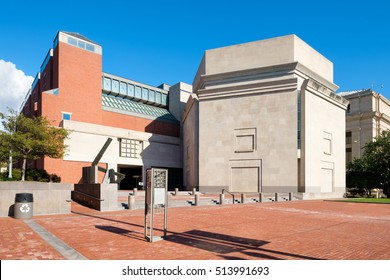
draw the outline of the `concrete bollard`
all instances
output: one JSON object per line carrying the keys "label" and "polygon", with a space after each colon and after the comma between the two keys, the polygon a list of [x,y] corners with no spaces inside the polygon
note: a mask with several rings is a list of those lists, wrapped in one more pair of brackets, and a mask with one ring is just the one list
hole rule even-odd
{"label": "concrete bollard", "polygon": [[293,193],[290,192],[289,195],[289,201],[292,201],[293,199]]}
{"label": "concrete bollard", "polygon": [[137,196],[138,189],[137,188],[133,188],[133,195],[136,196]]}
{"label": "concrete bollard", "polygon": [[135,195],[129,194],[128,199],[128,206],[129,210],[132,210],[136,208],[135,201]]}
{"label": "concrete bollard", "polygon": [[179,193],[179,189],[177,188],[175,188],[175,195],[176,197]]}
{"label": "concrete bollard", "polygon": [[278,201],[279,200],[279,196],[278,193],[275,193],[275,201]]}
{"label": "concrete bollard", "polygon": [[243,205],[246,201],[246,194],[242,193],[241,194],[241,202]]}
{"label": "concrete bollard", "polygon": [[196,194],[195,195],[195,206],[198,206],[200,201],[200,194],[198,193]]}
{"label": "concrete bollard", "polygon": [[225,194],[220,194],[220,205],[222,205],[226,202],[224,201],[225,199]]}
{"label": "concrete bollard", "polygon": [[259,202],[263,202],[264,200],[264,194],[263,193],[259,193]]}
{"label": "concrete bollard", "polygon": [[196,188],[193,188],[192,193],[194,196],[196,193]]}

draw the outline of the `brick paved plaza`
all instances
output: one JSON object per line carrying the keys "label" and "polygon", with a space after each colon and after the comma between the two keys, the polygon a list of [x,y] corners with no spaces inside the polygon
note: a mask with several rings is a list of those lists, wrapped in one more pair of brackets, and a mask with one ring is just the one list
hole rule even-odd
{"label": "brick paved plaza", "polygon": [[[168,231],[167,240],[151,243],[145,242],[143,235],[144,230],[143,226],[144,220],[143,210],[126,210],[104,213],[89,209],[72,202],[72,214],[66,215],[36,216],[29,220],[20,220],[9,217],[0,218],[0,260],[28,259],[35,260],[43,259],[144,260],[160,259],[167,260],[202,260],[215,259],[226,260],[259,259],[274,260],[285,259],[320,260],[328,259],[335,260],[390,260],[390,205],[348,203],[325,201],[293,201],[284,202],[258,203],[239,205],[205,206],[174,208],[168,209]],[[162,214],[156,214],[156,221],[162,221]],[[42,232],[50,239],[43,239],[38,232]]]}

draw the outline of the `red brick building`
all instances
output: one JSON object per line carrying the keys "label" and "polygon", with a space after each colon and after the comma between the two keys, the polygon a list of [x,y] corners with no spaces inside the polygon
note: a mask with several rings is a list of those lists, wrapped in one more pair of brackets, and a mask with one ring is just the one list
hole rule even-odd
{"label": "red brick building", "polygon": [[48,52],[34,81],[21,107],[21,111],[27,116],[45,116],[56,126],[64,127],[71,132],[67,142],[68,150],[63,159],[54,159],[46,158],[30,164],[30,167],[36,167],[61,176],[62,182],[77,183],[81,180],[82,166],[89,166],[109,136],[114,140],[101,160],[101,165],[126,174],[126,178],[121,184],[121,189],[129,189],[139,186],[146,168],[152,167],[164,167],[169,169],[171,186],[182,187],[182,142],[180,136],[180,115],[186,100],[192,89],[189,85],[179,83],[171,87],[165,84],[155,87],[106,73],[102,69],[102,46],[77,33],[59,32],[55,38],[53,46]]}

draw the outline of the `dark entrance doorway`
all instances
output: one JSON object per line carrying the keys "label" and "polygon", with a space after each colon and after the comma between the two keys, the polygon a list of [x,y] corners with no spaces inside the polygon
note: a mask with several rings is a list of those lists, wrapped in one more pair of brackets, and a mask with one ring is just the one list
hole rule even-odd
{"label": "dark entrance doorway", "polygon": [[142,177],[142,166],[118,166],[118,169],[120,173],[125,174],[125,178],[120,182],[119,187],[120,190],[132,190],[135,188],[139,189],[139,190],[143,189],[143,186],[138,183],[143,182]]}

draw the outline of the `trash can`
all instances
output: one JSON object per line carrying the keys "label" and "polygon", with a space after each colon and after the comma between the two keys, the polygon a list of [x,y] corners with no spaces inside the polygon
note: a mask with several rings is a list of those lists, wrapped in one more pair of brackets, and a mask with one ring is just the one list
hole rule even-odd
{"label": "trash can", "polygon": [[29,193],[17,193],[15,197],[14,216],[17,219],[25,219],[32,218],[33,214],[33,194]]}

